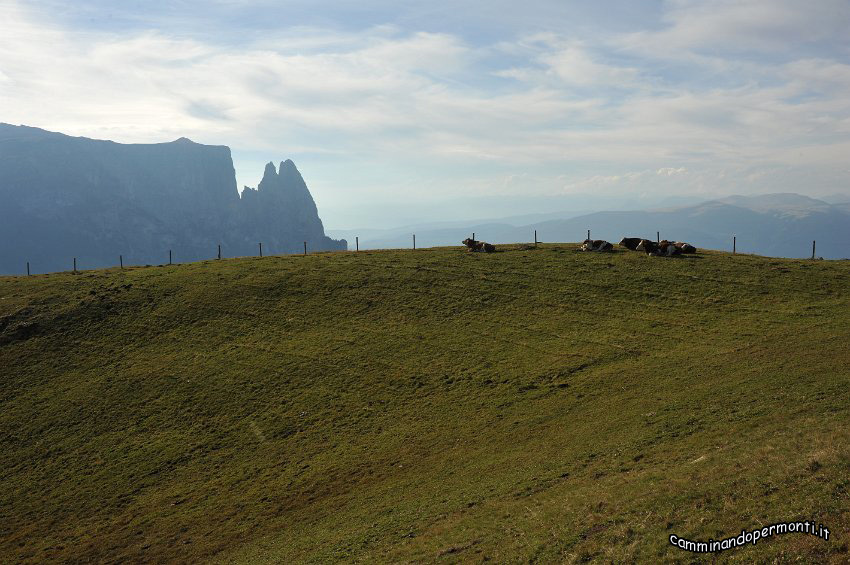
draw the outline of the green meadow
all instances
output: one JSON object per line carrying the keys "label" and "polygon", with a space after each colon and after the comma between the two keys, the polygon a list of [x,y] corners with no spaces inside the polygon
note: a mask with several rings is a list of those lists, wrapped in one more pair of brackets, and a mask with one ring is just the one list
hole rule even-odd
{"label": "green meadow", "polygon": [[467,253],[461,248],[325,253],[0,278],[0,562],[445,563],[703,562],[709,559],[671,546],[670,534],[693,540],[722,539],[780,521],[813,520],[830,528],[829,541],[803,533],[780,534],[718,555],[733,562],[848,562],[850,518],[850,261],[790,260],[712,252],[668,260],[619,249],[613,253],[579,253],[575,244],[507,245],[494,254]]}

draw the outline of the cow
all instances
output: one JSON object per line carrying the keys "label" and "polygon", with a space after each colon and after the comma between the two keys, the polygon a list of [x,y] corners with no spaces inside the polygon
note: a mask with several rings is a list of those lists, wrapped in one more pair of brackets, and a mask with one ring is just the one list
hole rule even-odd
{"label": "cow", "polygon": [[613,246],[610,242],[603,240],[594,240],[586,239],[580,248],[581,251],[613,251]]}
{"label": "cow", "polygon": [[[649,255],[658,256],[670,257],[686,253],[696,253],[696,248],[688,243],[680,242],[671,242],[667,240],[663,240],[656,242],[642,238],[634,249],[639,251],[643,251]],[[634,238],[623,238],[629,245],[630,243],[628,240]]]}
{"label": "cow", "polygon": [[635,250],[642,240],[642,238],[627,238],[623,237],[619,243],[619,245],[623,246],[631,250]]}
{"label": "cow", "polygon": [[495,246],[489,243],[481,241],[477,241],[470,238],[466,238],[462,243],[467,247],[469,252],[483,252],[490,253],[495,251]]}
{"label": "cow", "polygon": [[666,240],[657,243],[656,250],[652,255],[660,256],[664,256],[669,257],[681,254],[681,249],[677,248],[673,243]]}
{"label": "cow", "polygon": [[646,239],[641,239],[637,246],[634,249],[638,251],[642,251],[648,254],[651,254],[657,251],[657,246],[656,242]]}

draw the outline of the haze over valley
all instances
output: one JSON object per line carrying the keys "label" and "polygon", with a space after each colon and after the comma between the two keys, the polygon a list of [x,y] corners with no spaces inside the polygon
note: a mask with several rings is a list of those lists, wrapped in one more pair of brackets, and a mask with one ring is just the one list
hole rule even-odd
{"label": "haze over valley", "polygon": [[794,194],[773,194],[754,197],[727,197],[686,206],[678,206],[659,209],[573,213],[563,212],[502,218],[485,221],[454,222],[445,224],[421,224],[381,230],[327,230],[333,237],[345,237],[351,242],[359,235],[360,249],[403,248],[410,246],[414,233],[420,246],[452,246],[473,233],[493,243],[532,242],[536,230],[539,241],[581,241],[589,228],[592,237],[616,242],[625,236],[666,237],[690,241],[703,248],[732,251],[734,236],[738,252],[780,257],[806,258],[812,255],[812,241],[816,240],[816,256],[830,259],[850,259],[850,251],[845,242],[850,241],[850,195],[844,202],[841,195],[836,195],[835,204]]}

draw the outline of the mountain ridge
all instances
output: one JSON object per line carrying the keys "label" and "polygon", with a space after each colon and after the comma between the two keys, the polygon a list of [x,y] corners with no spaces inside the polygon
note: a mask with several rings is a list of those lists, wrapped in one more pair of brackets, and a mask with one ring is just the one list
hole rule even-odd
{"label": "mountain ridge", "polygon": [[28,261],[36,273],[69,269],[75,256],[81,269],[117,265],[120,255],[127,264],[159,264],[168,260],[169,250],[178,262],[216,257],[218,244],[226,256],[255,254],[261,241],[267,253],[293,253],[302,250],[304,240],[312,250],[344,250],[348,244],[327,237],[307,185],[291,159],[277,199],[264,196],[262,207],[252,206],[238,191],[230,148],[224,145],[203,145],[185,138],[163,143],[129,144],[73,136],[26,126],[0,125],[0,238],[7,244],[0,248],[0,273],[22,273]]}

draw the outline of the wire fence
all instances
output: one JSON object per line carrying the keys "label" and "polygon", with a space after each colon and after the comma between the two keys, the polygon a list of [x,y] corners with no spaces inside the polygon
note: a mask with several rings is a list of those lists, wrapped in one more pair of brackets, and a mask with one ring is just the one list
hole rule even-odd
{"label": "wire fence", "polygon": [[[732,254],[737,254],[737,234],[732,234],[731,250]],[[533,231],[533,244],[535,248],[541,242],[538,238],[538,232],[535,228]],[[78,257],[73,257],[71,262],[72,268],[72,272],[78,272]],[[174,265],[174,258],[173,249],[168,249],[168,265]],[[32,276],[31,261],[26,261],[26,276]],[[119,260],[118,264],[120,269],[125,269],[123,253],[118,255]],[[216,258],[218,260],[222,260],[222,246],[218,243]],[[360,252],[360,247],[359,236],[355,236],[355,247],[354,252]],[[308,255],[308,244],[305,240],[303,243],[303,252],[296,255]],[[811,259],[816,259],[816,240],[813,240]],[[264,257],[262,242],[258,242],[258,257]],[[411,234],[412,238],[412,249],[417,250],[416,234]],[[661,243],[660,231],[656,231],[656,243]],[[591,231],[589,228],[586,233],[586,239],[591,240]],[[471,241],[476,242],[475,232],[471,232]]]}

